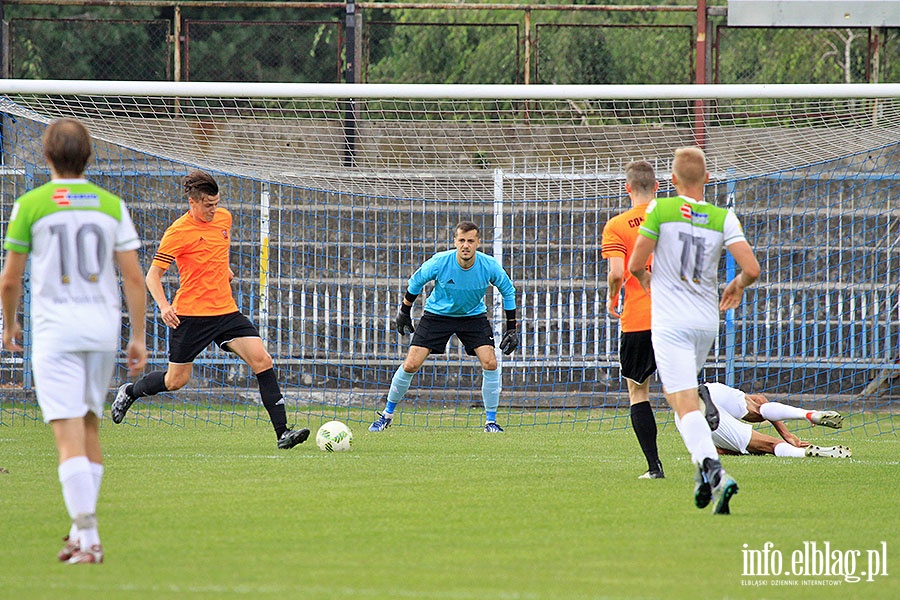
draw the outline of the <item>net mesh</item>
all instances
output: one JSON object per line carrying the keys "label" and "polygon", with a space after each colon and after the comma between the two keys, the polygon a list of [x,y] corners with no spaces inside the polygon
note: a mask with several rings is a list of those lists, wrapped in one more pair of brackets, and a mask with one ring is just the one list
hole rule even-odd
{"label": "net mesh", "polygon": [[[40,134],[49,119],[68,115],[85,121],[97,143],[89,178],[126,199],[145,244],[142,257],[146,269],[165,228],[187,208],[180,196],[180,178],[191,168],[207,169],[219,179],[223,203],[235,216],[231,261],[239,307],[257,324],[278,367],[283,391],[297,420],[321,416],[366,422],[381,408],[393,373],[402,360],[409,340],[394,333],[392,321],[408,276],[433,253],[452,247],[452,227],[462,219],[481,224],[482,251],[498,256],[517,287],[521,340],[517,354],[502,359],[501,423],[528,426],[627,427],[627,389],[618,374],[618,323],[606,314],[606,265],[600,254],[600,233],[607,220],[630,205],[624,190],[624,165],[635,159],[649,160],[656,167],[662,195],[669,195],[670,160],[676,147],[702,144],[712,176],[706,200],[733,205],[762,264],[763,276],[733,315],[726,315],[704,375],[795,404],[843,410],[853,415],[848,426],[867,432],[894,431],[893,391],[898,337],[896,225],[900,187],[900,98],[817,98],[581,99],[319,98],[8,94],[2,98],[4,157],[2,196],[4,226],[14,198],[49,178],[40,153]],[[197,359],[190,388],[142,401],[133,408],[135,423],[147,417],[177,424],[198,421],[227,425],[237,419],[263,419],[252,373],[233,356],[212,347]],[[481,371],[453,337],[445,355],[431,357],[416,376],[398,415],[398,424],[471,427],[482,422]],[[24,393],[4,402],[0,418],[36,418],[28,364],[4,354],[1,384]],[[147,322],[154,369],[166,365],[166,330],[152,310]],[[498,330],[503,321],[498,294],[488,293],[489,316]],[[169,298],[177,286],[177,274],[166,276]],[[664,408],[658,382],[653,381],[652,398]],[[721,281],[731,266],[723,259]]]}

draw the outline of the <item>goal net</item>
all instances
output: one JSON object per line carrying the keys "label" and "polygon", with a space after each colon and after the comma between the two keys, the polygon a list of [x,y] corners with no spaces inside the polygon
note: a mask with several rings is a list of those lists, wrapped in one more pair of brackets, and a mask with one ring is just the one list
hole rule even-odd
{"label": "goal net", "polygon": [[[706,200],[735,208],[762,264],[762,276],[738,309],[727,313],[702,376],[805,407],[838,409],[851,415],[846,426],[871,434],[894,430],[898,367],[897,222],[900,198],[900,86],[539,86],[343,85],[47,81],[0,81],[3,162],[0,186],[4,227],[14,198],[50,176],[41,157],[40,134],[50,119],[69,115],[85,122],[97,142],[88,177],[126,199],[144,243],[142,259],[146,269],[165,228],[186,210],[179,179],[192,168],[208,169],[220,182],[223,203],[235,216],[231,262],[238,307],[256,323],[276,363],[292,421],[316,423],[332,417],[365,424],[382,408],[392,375],[403,359],[410,339],[396,334],[392,322],[410,274],[432,254],[452,247],[452,227],[463,219],[480,224],[483,251],[499,259],[517,287],[521,342],[513,356],[498,355],[502,378],[500,423],[512,426],[612,428],[628,427],[627,387],[618,372],[619,325],[605,309],[607,265],[600,252],[601,229],[610,217],[630,206],[624,190],[624,166],[639,158],[655,164],[661,195],[671,195],[670,162],[676,147],[698,145],[705,149],[711,174]],[[251,371],[233,356],[212,346],[198,358],[187,389],[140,400],[128,420],[228,424],[251,417],[265,421]],[[394,421],[400,425],[473,427],[482,425],[481,369],[453,337],[445,354],[431,356],[417,375]],[[2,356],[2,422],[38,418],[29,363],[7,353]],[[167,330],[151,306],[147,320],[152,369],[166,368]],[[488,293],[488,312],[498,335],[504,321],[498,293]],[[664,409],[660,385],[654,377],[650,397]],[[165,279],[170,299],[179,281],[172,268]],[[721,263],[723,285],[735,268],[725,255]],[[414,322],[421,316],[422,298],[413,310]],[[662,409],[660,423],[672,420]]]}

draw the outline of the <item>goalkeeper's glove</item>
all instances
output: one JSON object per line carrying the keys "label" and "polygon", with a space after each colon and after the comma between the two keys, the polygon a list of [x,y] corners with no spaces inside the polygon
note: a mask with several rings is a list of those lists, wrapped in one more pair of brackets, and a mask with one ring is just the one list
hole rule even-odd
{"label": "goalkeeper's glove", "polygon": [[410,312],[412,307],[403,303],[395,319],[395,326],[397,331],[402,335],[410,334],[414,332],[414,329]]}
{"label": "goalkeeper's glove", "polygon": [[499,347],[503,352],[504,354],[509,355],[517,349],[518,345],[518,331],[516,327],[508,327],[502,337]]}

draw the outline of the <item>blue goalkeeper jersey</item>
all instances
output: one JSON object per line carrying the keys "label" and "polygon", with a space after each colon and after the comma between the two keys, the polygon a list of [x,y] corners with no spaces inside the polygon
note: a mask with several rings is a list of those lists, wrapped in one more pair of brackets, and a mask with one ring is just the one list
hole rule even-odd
{"label": "blue goalkeeper jersey", "polygon": [[408,292],[414,295],[419,295],[428,281],[434,281],[434,289],[427,299],[424,310],[434,314],[457,317],[473,316],[487,313],[484,298],[489,284],[493,285],[502,293],[504,310],[512,310],[516,308],[515,289],[508,275],[494,258],[481,252],[476,252],[475,263],[467,269],[463,269],[457,261],[457,251],[453,249],[437,253],[425,262],[409,279]]}

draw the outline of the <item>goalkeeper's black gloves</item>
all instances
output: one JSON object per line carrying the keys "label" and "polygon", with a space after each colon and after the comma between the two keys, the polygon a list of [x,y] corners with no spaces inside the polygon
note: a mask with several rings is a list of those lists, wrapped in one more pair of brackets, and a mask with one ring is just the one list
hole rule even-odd
{"label": "goalkeeper's black gloves", "polygon": [[414,332],[414,329],[411,317],[411,306],[401,302],[401,306],[395,320],[395,326],[397,331],[402,335],[410,334]]}
{"label": "goalkeeper's black gloves", "polygon": [[509,355],[517,349],[518,345],[518,331],[514,323],[511,327],[508,325],[502,337],[499,347],[503,352],[504,354]]}

